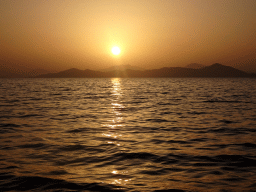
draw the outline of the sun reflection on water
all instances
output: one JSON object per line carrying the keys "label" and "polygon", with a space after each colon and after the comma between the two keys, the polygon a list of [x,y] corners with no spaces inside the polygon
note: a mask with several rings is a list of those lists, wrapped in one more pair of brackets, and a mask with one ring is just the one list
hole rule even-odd
{"label": "sun reflection on water", "polygon": [[[123,104],[122,99],[123,101],[123,93],[122,88],[121,79],[117,78],[112,78],[114,79],[111,79],[112,84],[111,97],[110,95],[111,102],[110,109],[109,109],[111,113],[112,114],[110,119],[103,125],[106,129],[104,133],[102,135],[107,139],[105,140],[107,144],[113,144],[117,146],[119,151],[116,151],[116,153],[122,152],[120,147],[123,147],[120,141],[123,135],[121,133],[122,128],[124,124],[123,112],[126,108]],[[104,172],[110,172],[108,173],[112,176],[105,181],[109,184],[125,185],[132,180],[128,178],[129,176],[128,171],[121,171],[117,169],[117,167],[110,166],[112,167],[110,168],[105,168]]]}
{"label": "sun reflection on water", "polygon": [[104,124],[104,127],[106,127],[114,129],[122,127],[123,118],[122,114],[122,110],[126,108],[125,107],[122,103],[122,96],[123,94],[121,86],[120,79],[118,78],[113,78],[115,79],[111,79],[112,84],[111,97],[111,111],[112,117],[109,119],[107,124]]}

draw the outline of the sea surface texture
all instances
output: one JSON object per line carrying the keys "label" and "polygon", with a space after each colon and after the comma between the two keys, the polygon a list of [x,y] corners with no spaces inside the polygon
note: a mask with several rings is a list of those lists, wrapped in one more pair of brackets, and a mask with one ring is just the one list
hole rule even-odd
{"label": "sea surface texture", "polygon": [[134,78],[112,79],[83,79],[0,79],[0,191],[156,191],[252,191],[256,191],[256,79],[243,78],[239,79],[225,78],[188,78],[138,79]]}

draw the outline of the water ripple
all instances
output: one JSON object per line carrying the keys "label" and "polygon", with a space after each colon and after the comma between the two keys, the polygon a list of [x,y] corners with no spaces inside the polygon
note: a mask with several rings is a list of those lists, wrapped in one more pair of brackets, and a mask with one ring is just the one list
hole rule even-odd
{"label": "water ripple", "polygon": [[0,187],[2,191],[143,191],[251,191],[255,190],[256,166],[256,79],[184,79],[180,78],[166,79],[73,79],[1,79],[1,89],[5,91],[0,94]]}

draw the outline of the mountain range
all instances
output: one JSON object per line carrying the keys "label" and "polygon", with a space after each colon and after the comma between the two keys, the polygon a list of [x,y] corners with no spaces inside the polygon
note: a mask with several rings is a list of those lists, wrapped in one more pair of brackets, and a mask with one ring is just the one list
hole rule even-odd
{"label": "mountain range", "polygon": [[208,78],[215,77],[256,77],[256,74],[252,74],[236,69],[232,67],[216,63],[212,65],[198,68],[180,67],[166,67],[158,69],[148,70],[131,70],[133,69],[119,70],[121,69],[102,72],[104,71],[97,71],[86,69],[88,70],[81,70],[74,68],[56,73],[52,73],[35,76],[38,78],[105,78],[116,77],[147,78],[157,78],[180,77],[210,77]]}
{"label": "mountain range", "polygon": [[183,67],[166,67],[158,69],[146,70],[138,67],[134,67],[130,65],[118,66],[113,67],[105,69],[101,71],[89,70],[90,69],[82,70],[74,68],[54,73],[50,73],[42,74],[38,75],[37,73],[17,73],[8,71],[5,69],[0,69],[0,78],[22,78],[26,77],[41,78],[101,78],[122,77],[143,78],[180,77],[241,77],[256,77],[256,73],[248,73],[244,71],[228,66],[216,63],[212,65],[208,66],[200,65],[202,64],[193,63]]}
{"label": "mountain range", "polygon": [[103,69],[104,70],[99,70],[103,72],[117,71],[132,70],[137,70],[141,71],[145,70],[145,69],[135,66],[133,66],[128,64],[126,65],[118,65]]}
{"label": "mountain range", "polygon": [[195,63],[190,63],[192,64],[188,64],[188,65],[184,67],[189,68],[197,69],[202,68],[207,66],[201,64]]}

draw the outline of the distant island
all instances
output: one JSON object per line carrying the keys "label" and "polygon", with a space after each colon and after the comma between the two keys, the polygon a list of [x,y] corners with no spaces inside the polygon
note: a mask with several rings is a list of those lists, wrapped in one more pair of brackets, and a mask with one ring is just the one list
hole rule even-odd
{"label": "distant island", "polygon": [[197,68],[181,67],[166,67],[158,69],[148,70],[134,70],[130,69],[122,70],[115,70],[103,72],[104,71],[95,71],[87,69],[88,70],[81,70],[74,68],[56,73],[52,73],[36,76],[36,78],[104,78],[119,77],[124,78],[128,77],[133,78],[160,78],[183,77],[181,78],[190,77],[204,77],[208,78],[221,77],[225,78],[226,77],[230,77],[234,78],[243,77],[247,78],[256,77],[256,74],[251,74],[237,69],[217,63],[209,66],[197,66]]}
{"label": "distant island", "polygon": [[101,71],[89,70],[90,69],[85,70],[81,70],[73,68],[59,72],[36,75],[31,76],[27,75],[26,76],[8,75],[5,74],[5,76],[0,74],[0,78],[18,78],[22,77],[39,78],[111,78],[115,77],[126,78],[126,77],[133,78],[177,78],[189,78],[193,77],[204,78],[213,78],[217,77],[226,78],[255,78],[256,74],[252,73],[248,73],[232,67],[216,63],[210,66],[206,66],[199,64],[192,63],[185,67],[166,67],[158,69],[145,70],[138,68],[133,68],[129,65],[121,67],[116,67],[110,68],[106,70]]}

